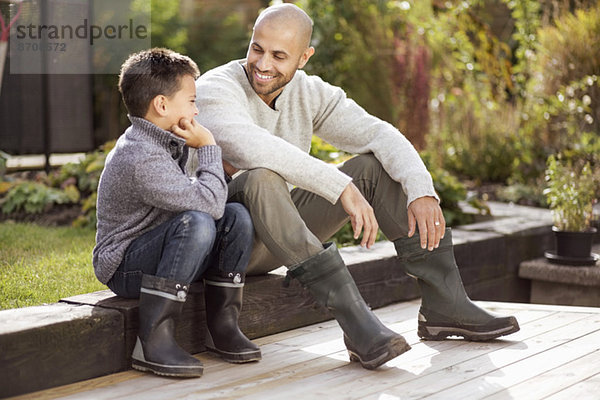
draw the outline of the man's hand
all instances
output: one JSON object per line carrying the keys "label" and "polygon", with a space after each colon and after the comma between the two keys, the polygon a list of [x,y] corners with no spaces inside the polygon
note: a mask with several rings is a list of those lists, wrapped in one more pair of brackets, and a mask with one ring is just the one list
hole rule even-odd
{"label": "man's hand", "polygon": [[208,145],[215,145],[216,143],[212,133],[194,119],[190,120],[182,118],[177,125],[171,126],[171,131],[176,135],[186,140],[186,144],[191,147],[196,148]]}
{"label": "man's hand", "polygon": [[345,212],[349,215],[354,234],[354,239],[358,239],[364,227],[363,237],[361,241],[361,246],[370,248],[375,241],[378,231],[378,223],[374,214],[373,209],[354,184],[350,183],[344,190],[340,196],[340,200]]}
{"label": "man's hand", "polygon": [[411,202],[408,208],[408,221],[409,229],[408,236],[412,237],[414,234],[418,224],[421,246],[424,250],[426,247],[430,251],[439,246],[439,242],[444,236],[446,226],[442,211],[437,200],[433,197],[428,196],[418,198]]}

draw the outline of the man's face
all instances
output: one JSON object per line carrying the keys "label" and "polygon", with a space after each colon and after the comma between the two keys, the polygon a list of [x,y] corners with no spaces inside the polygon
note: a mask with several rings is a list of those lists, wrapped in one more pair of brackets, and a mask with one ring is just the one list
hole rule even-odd
{"label": "man's face", "polygon": [[281,92],[286,84],[291,81],[297,69],[304,66],[314,51],[312,48],[306,48],[305,43],[296,33],[295,29],[281,26],[267,22],[262,22],[255,26],[253,34],[247,54],[246,68],[249,81],[254,90],[264,102],[271,106],[274,100]]}

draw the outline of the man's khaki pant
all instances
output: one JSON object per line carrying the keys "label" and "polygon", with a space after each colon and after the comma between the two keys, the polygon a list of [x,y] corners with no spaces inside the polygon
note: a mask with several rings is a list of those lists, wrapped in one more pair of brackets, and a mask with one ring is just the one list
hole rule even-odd
{"label": "man's khaki pant", "polygon": [[[323,198],[311,192],[298,188],[289,191],[286,183],[282,177],[268,169],[257,169],[244,172],[229,183],[229,202],[239,202],[244,204],[250,212],[255,230],[253,250],[246,275],[255,275],[264,274],[283,265],[290,266],[297,264],[315,255],[324,249],[322,244],[336,233],[349,219],[340,202],[333,205]],[[381,230],[388,239],[392,241],[407,235],[408,227],[406,196],[400,184],[392,180],[372,153],[354,157],[340,166],[340,170],[353,178],[353,182],[373,208]]]}

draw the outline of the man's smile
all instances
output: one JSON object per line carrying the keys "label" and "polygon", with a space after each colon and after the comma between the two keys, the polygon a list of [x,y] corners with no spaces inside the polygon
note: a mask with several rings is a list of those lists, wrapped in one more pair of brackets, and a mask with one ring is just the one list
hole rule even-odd
{"label": "man's smile", "polygon": [[254,74],[255,76],[258,80],[263,82],[267,82],[275,78],[275,76],[270,75],[262,74],[255,70]]}

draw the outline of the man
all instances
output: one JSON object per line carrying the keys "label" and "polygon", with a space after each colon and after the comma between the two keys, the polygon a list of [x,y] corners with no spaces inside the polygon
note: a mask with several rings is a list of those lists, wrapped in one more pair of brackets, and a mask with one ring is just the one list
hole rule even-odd
{"label": "man", "polygon": [[[223,150],[225,170],[233,178],[229,184],[229,201],[242,202],[250,210],[256,233],[248,274],[265,273],[282,265],[288,266],[288,275],[299,280],[319,302],[329,308],[343,329],[345,342],[351,357],[367,368],[374,368],[410,348],[401,337],[385,328],[367,308],[335,247],[321,245],[350,219],[356,239],[362,234],[361,245],[368,248],[374,243],[378,228],[395,244],[399,257],[399,267],[418,279],[422,294],[422,304],[419,316],[419,335],[425,339],[443,339],[454,334],[472,340],[488,340],[517,331],[519,327],[515,317],[497,317],[474,305],[465,294],[453,255],[450,231],[446,230],[443,215],[430,176],[415,149],[393,126],[370,115],[346,96],[343,91],[301,71],[315,51],[310,45],[312,21],[304,11],[292,4],[282,4],[264,9],[255,23],[246,59],[234,61],[206,73],[197,82],[198,121],[212,131]],[[343,150],[359,154],[338,169],[308,155],[312,133]]]}

